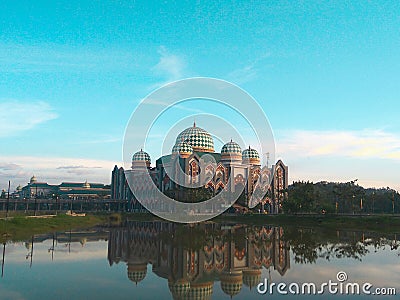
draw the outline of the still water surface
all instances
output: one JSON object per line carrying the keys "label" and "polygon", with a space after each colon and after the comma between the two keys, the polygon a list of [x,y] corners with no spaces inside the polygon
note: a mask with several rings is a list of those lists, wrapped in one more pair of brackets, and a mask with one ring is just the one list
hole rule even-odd
{"label": "still water surface", "polygon": [[[321,284],[330,280],[338,283],[337,272],[346,272],[347,282],[363,284],[367,282],[372,284],[371,293],[378,287],[396,288],[397,295],[400,291],[400,250],[396,235],[381,235],[364,232],[352,232],[325,230],[314,228],[302,229],[290,227],[256,226],[241,224],[223,224],[207,223],[191,226],[185,226],[164,222],[142,222],[130,221],[119,227],[79,232],[67,232],[36,236],[29,240],[21,242],[10,242],[2,246],[0,253],[4,259],[0,281],[0,299],[197,299],[269,299],[282,297],[276,290],[263,294],[257,293],[257,286],[260,282],[292,284],[315,283],[317,287]],[[346,295],[330,295],[326,289],[324,295],[297,295],[291,298],[314,299],[346,299],[350,298],[367,299],[395,299],[400,296]]]}

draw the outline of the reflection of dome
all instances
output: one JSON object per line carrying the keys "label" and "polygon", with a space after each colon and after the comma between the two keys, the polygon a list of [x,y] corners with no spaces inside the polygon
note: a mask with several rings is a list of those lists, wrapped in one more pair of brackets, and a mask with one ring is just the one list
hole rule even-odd
{"label": "reflection of dome", "polygon": [[260,158],[258,152],[254,149],[250,148],[250,145],[249,148],[244,150],[242,153],[242,155],[243,161],[252,164],[259,164],[260,162]]}
{"label": "reflection of dome", "polygon": [[241,271],[238,271],[234,272],[225,273],[220,277],[221,283],[221,288],[224,292],[225,293],[231,296],[231,297],[237,295],[241,290],[243,282],[243,278],[242,273]]}
{"label": "reflection of dome", "polygon": [[128,274],[128,278],[136,284],[141,281],[146,277],[147,271],[147,265],[146,263],[138,264],[132,264],[128,263],[128,271],[127,269]]}
{"label": "reflection of dome", "polygon": [[176,144],[177,144],[182,141],[187,143],[188,144],[192,147],[194,151],[207,152],[214,152],[214,145],[213,140],[210,134],[202,128],[196,127],[195,122],[193,126],[194,127],[190,127],[181,132],[178,136],[176,140]]}
{"label": "reflection of dome", "polygon": [[231,140],[231,141],[227,143],[222,147],[221,152],[221,158],[224,159],[241,160],[242,158],[242,151],[239,145]]}
{"label": "reflection of dome", "polygon": [[243,273],[243,283],[251,289],[253,287],[257,286],[261,281],[261,270],[259,269],[251,269],[247,270],[244,270]]}
{"label": "reflection of dome", "polygon": [[193,148],[188,143],[181,141],[177,143],[176,143],[173,148],[172,151],[173,154],[181,154],[179,155],[183,158],[185,158],[189,156],[193,153]]}
{"label": "reflection of dome", "polygon": [[33,175],[30,180],[30,183],[34,183],[37,182],[37,177],[36,179],[35,175]]}
{"label": "reflection of dome", "polygon": [[83,183],[83,188],[90,188],[90,185],[86,180],[84,184]]}
{"label": "reflection of dome", "polygon": [[25,242],[25,247],[27,250],[31,250],[32,246],[31,242]]}
{"label": "reflection of dome", "polygon": [[190,282],[183,280],[179,280],[175,282],[169,281],[168,282],[169,289],[174,299],[176,298],[180,298],[186,295],[188,292],[190,288]]}
{"label": "reflection of dome", "polygon": [[180,298],[178,299],[183,300],[207,300],[211,299],[211,296],[213,292],[213,282],[208,282],[204,283],[192,283],[190,288],[188,292]]}
{"label": "reflection of dome", "polygon": [[141,149],[141,150],[135,153],[132,158],[132,168],[136,167],[137,166],[144,166],[149,167],[151,162],[151,160],[149,154]]}
{"label": "reflection of dome", "polygon": [[87,238],[81,238],[79,241],[82,246],[82,247],[86,244],[87,240]]}

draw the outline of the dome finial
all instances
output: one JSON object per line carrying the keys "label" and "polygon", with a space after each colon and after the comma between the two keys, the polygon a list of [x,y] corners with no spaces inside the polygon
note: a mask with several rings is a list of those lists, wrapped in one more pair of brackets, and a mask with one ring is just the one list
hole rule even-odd
{"label": "dome finial", "polygon": [[196,126],[195,117],[194,120],[193,126],[195,129]]}

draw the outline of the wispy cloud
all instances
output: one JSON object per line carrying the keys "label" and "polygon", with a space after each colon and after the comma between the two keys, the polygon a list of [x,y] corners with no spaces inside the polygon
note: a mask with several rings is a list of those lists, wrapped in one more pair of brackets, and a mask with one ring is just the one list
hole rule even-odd
{"label": "wispy cloud", "polygon": [[94,49],[87,47],[57,46],[50,44],[42,44],[34,46],[0,43],[0,67],[3,72],[12,73],[53,72],[59,73],[61,69],[64,72],[97,72],[100,70],[106,71],[123,70],[133,70],[139,67],[144,54],[117,49]]}
{"label": "wispy cloud", "polygon": [[39,124],[55,119],[59,116],[50,105],[44,101],[28,102],[23,102],[15,100],[3,100],[0,104],[0,137],[13,136],[21,132],[32,129]]}
{"label": "wispy cloud", "polygon": [[0,169],[5,171],[16,170],[20,169],[21,167],[20,165],[12,163],[0,163]]}
{"label": "wispy cloud", "polygon": [[185,64],[184,60],[180,57],[176,55],[169,52],[165,46],[160,46],[158,52],[160,56],[159,61],[153,68],[153,70],[156,74],[161,76],[165,78],[169,81],[174,81],[183,77],[183,73],[185,68]]}
{"label": "wispy cloud", "polygon": [[80,165],[70,165],[68,166],[61,166],[56,168],[59,169],[68,169],[66,170],[71,169],[93,169],[102,168],[98,166],[91,167]]}
{"label": "wispy cloud", "polygon": [[234,70],[228,73],[226,77],[229,80],[237,84],[244,84],[244,83],[252,81],[258,78],[259,67],[259,63],[263,61],[267,58],[270,57],[270,54],[271,53],[267,52],[262,55],[256,58],[250,62],[245,65]]}
{"label": "wispy cloud", "polygon": [[400,160],[400,136],[393,133],[386,132],[382,130],[374,130],[367,129],[358,131],[310,131],[302,130],[284,131],[278,132],[278,151],[283,155],[295,155],[299,157],[325,157],[330,156],[339,157],[362,158],[374,158]]}
{"label": "wispy cloud", "polygon": [[227,79],[238,84],[242,84],[248,82],[249,82],[257,78],[257,69],[256,69],[254,64],[253,63],[240,68],[236,69],[231,72],[227,74]]}
{"label": "wispy cloud", "polygon": [[148,100],[144,103],[149,105],[164,106],[165,108],[174,109],[179,109],[185,111],[197,113],[201,113],[205,111],[200,108],[195,108],[187,105],[186,106],[184,102],[182,103],[175,104],[171,105],[171,104],[161,100],[153,99],[146,99]]}

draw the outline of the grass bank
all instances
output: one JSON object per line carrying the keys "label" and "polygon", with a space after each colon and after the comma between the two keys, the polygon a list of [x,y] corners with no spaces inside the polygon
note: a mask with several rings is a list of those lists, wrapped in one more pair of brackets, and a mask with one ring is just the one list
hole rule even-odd
{"label": "grass bank", "polygon": [[224,215],[216,217],[213,221],[220,222],[227,222],[242,223],[258,225],[296,226],[299,227],[321,227],[329,229],[346,230],[356,230],[381,232],[390,233],[400,233],[400,216],[396,215],[261,215],[256,214],[252,215],[248,215],[232,216]]}
{"label": "grass bank", "polygon": [[0,220],[0,241],[3,242],[7,240],[14,240],[12,241],[25,240],[35,234],[42,234],[51,232],[75,229],[82,229],[104,224],[108,224],[110,218],[106,215],[88,215],[84,217],[74,217],[61,214],[51,218],[28,218],[24,216],[16,216],[7,220]]}

